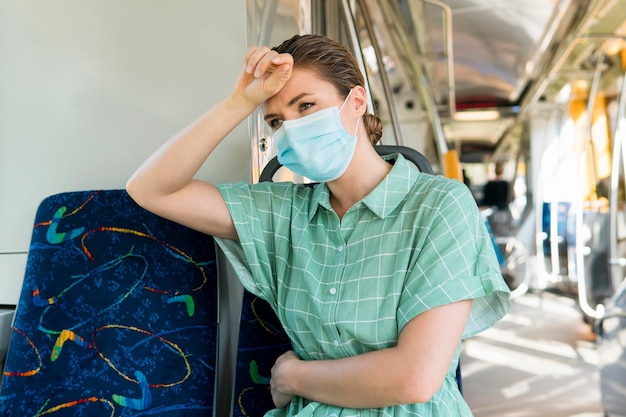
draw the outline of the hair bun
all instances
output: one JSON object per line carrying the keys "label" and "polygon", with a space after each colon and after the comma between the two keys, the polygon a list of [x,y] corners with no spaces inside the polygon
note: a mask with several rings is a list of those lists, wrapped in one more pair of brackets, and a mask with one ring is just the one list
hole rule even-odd
{"label": "hair bun", "polygon": [[369,138],[372,145],[376,145],[380,140],[382,136],[383,130],[383,124],[381,119],[377,116],[373,114],[365,114],[363,117],[363,122],[367,133]]}

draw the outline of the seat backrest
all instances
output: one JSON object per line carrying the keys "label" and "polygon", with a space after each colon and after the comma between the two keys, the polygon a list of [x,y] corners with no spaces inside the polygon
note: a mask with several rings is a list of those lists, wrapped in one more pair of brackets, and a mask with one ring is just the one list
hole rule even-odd
{"label": "seat backrest", "polygon": [[217,291],[215,255],[213,238],[156,216],[138,207],[123,190],[62,193],[46,198],[37,210],[21,296],[17,308],[0,393],[0,416],[17,417],[49,414],[86,415],[93,417],[163,415],[172,416],[209,416],[213,414],[217,325],[216,303]]}
{"label": "seat backrest", "polygon": [[[374,147],[380,156],[396,153],[400,153],[417,167],[420,172],[433,174],[433,169],[425,156],[414,149],[405,146],[387,145],[378,145]],[[262,171],[259,180],[261,182],[265,182],[272,181],[275,174],[282,166],[275,155],[266,165]]]}
{"label": "seat backrest", "polygon": [[269,388],[271,369],[276,359],[283,353],[291,349],[291,344],[276,315],[268,303],[249,292],[244,291],[239,337],[235,383],[233,417],[239,417],[260,416],[274,407]]}

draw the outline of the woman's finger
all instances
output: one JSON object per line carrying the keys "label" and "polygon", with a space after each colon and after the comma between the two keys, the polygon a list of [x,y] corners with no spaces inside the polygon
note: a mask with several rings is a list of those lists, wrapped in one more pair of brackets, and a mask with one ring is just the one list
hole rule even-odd
{"label": "woman's finger", "polygon": [[269,49],[269,48],[265,46],[260,46],[262,47],[257,47],[253,50],[252,50],[246,60],[246,72],[255,76],[256,79],[263,75],[270,65],[271,63],[271,59],[277,55],[278,53]]}

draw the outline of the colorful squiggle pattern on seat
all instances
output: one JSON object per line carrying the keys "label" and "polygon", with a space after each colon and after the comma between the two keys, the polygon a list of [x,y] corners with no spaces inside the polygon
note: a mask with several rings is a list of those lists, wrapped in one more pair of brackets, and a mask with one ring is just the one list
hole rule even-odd
{"label": "colorful squiggle pattern on seat", "polygon": [[242,309],[235,384],[235,405],[232,417],[253,417],[262,416],[264,412],[274,408],[269,387],[269,379],[274,362],[279,355],[291,349],[291,345],[276,315],[268,303],[248,292],[245,292]]}
{"label": "colorful squiggle pattern on seat", "polygon": [[0,415],[5,417],[82,415],[96,417],[169,416],[208,416],[212,414],[216,359],[217,291],[214,245],[212,238],[155,216],[138,207],[122,190],[65,193],[52,196],[43,201],[36,215],[23,288],[17,311],[0,393]]}

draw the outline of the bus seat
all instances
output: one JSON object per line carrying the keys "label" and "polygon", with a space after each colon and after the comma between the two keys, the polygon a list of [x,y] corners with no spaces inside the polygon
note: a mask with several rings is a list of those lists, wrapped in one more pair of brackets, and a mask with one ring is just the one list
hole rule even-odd
{"label": "bus seat", "polygon": [[[419,171],[431,174],[433,174],[432,168],[426,157],[422,154],[414,149],[405,146],[387,145],[377,145],[375,148],[380,156],[396,153],[400,153],[417,167]],[[281,165],[276,156],[274,156],[266,165],[260,175],[259,181],[261,182],[272,181],[275,174],[282,165]]]}
{"label": "bus seat", "polygon": [[263,410],[267,411],[274,408],[269,387],[270,372],[276,358],[291,348],[289,341],[276,315],[268,303],[244,289],[222,249],[215,244],[218,273],[218,346],[217,361],[219,365],[216,371],[216,387],[215,416],[245,417],[258,415]]}
{"label": "bus seat", "polygon": [[[250,411],[258,412],[272,409],[273,405],[269,388],[270,371],[277,357],[292,347],[275,313],[266,301],[263,300],[244,290],[242,310],[239,332],[239,338],[235,380],[233,416],[238,417],[251,416]],[[399,152],[408,160],[415,164],[419,171],[434,174],[427,159],[419,152],[411,148],[401,146],[381,145],[375,147],[380,156]],[[272,181],[275,174],[282,166],[275,156],[266,165],[260,175],[260,181]],[[461,390],[460,365],[457,369],[457,382]]]}
{"label": "bus seat", "polygon": [[163,415],[172,416],[211,416],[213,412],[216,358],[217,316],[217,287],[214,243],[213,238],[156,216],[138,207],[123,190],[64,192],[48,197],[41,203],[36,214],[22,290],[17,308],[0,390],[0,415],[10,417],[42,415],[88,415],[92,417]]}
{"label": "bus seat", "polygon": [[272,367],[277,357],[293,348],[276,315],[268,303],[245,290],[243,300],[240,326],[235,384],[234,408],[233,417],[243,417],[259,415],[274,408],[269,386],[269,381]]}

